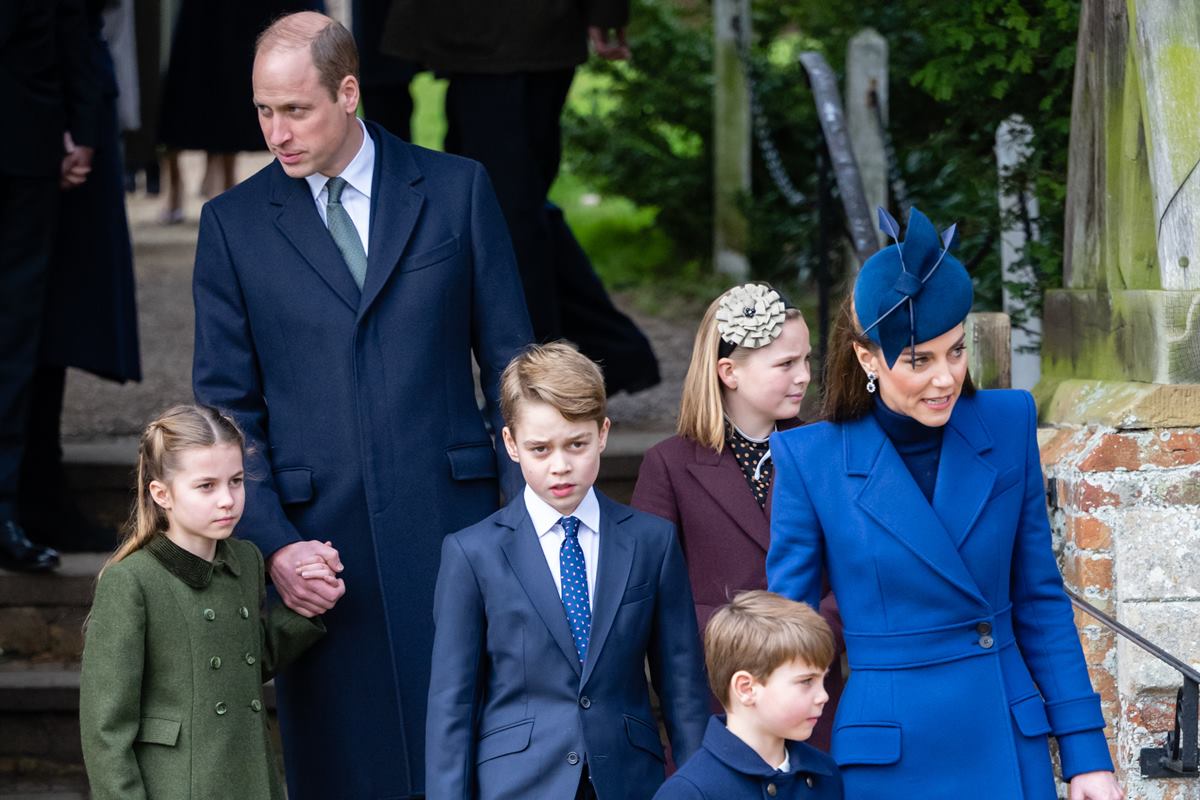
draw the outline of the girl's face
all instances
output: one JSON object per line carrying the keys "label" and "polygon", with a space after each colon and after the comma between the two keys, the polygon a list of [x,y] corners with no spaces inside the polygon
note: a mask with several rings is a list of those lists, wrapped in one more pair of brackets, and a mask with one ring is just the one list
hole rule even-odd
{"label": "girl's face", "polygon": [[213,446],[189,448],[179,454],[178,467],[168,482],[152,481],[150,485],[151,497],[165,511],[169,524],[166,534],[176,545],[210,561],[215,553],[216,542],[229,537],[242,514],[244,506],[244,480],[241,447],[236,444],[218,444]]}
{"label": "girl's face", "polygon": [[811,351],[808,329],[802,317],[796,316],[785,321],[782,334],[769,345],[748,351],[737,359],[722,358],[717,363],[718,375],[724,387],[726,411],[739,427],[744,427],[738,416],[748,415],[768,423],[796,417],[810,381],[810,359]]}
{"label": "girl's face", "polygon": [[965,380],[968,365],[963,324],[959,325],[949,331],[929,341],[917,344],[915,348],[915,361],[910,357],[911,349],[905,347],[892,368],[888,369],[883,354],[854,344],[864,373],[873,371],[877,376],[879,395],[887,407],[893,411],[910,417],[927,426],[940,427],[948,422]]}

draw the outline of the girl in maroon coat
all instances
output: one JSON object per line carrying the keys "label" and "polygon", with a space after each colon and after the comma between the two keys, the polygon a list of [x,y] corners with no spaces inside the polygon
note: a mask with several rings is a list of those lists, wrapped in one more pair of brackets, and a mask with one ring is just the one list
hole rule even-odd
{"label": "girl in maroon coat", "polygon": [[[811,350],[807,326],[799,310],[792,308],[768,285],[750,283],[729,289],[709,306],[699,326],[683,391],[676,435],[652,447],[643,458],[631,505],[675,523],[688,567],[700,631],[714,611],[740,591],[766,588],[765,559],[769,541],[770,490],[774,473],[768,441],[771,432],[799,425],[797,415],[810,380],[809,359]],[[826,681],[830,702],[810,743],[827,750],[830,728],[842,682],[839,661],[835,661]],[[833,596],[827,595],[820,610],[835,631],[840,649],[840,626]]]}

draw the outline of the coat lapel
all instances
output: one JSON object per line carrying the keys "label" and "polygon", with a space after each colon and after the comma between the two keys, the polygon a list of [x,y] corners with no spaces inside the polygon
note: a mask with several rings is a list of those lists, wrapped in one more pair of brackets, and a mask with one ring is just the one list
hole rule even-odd
{"label": "coat lapel", "polygon": [[633,515],[632,511],[615,503],[597,491],[596,495],[600,505],[600,521],[599,560],[592,612],[592,625],[582,682],[586,683],[604,647],[625,591],[635,555],[636,540],[631,531],[623,526]]}
{"label": "coat lapel", "polygon": [[354,311],[359,307],[360,293],[341,254],[320,217],[311,193],[305,180],[289,178],[276,162],[272,178],[271,204],[282,207],[275,219],[276,226],[307,262],[342,300]]}
{"label": "coat lapel", "polygon": [[769,548],[770,538],[769,524],[766,512],[758,505],[734,456],[728,447],[724,447],[719,455],[701,444],[695,444],[695,463],[687,465],[687,469],[700,485],[730,517],[742,531],[760,546],[764,552]]}
{"label": "coat lapel", "polygon": [[[913,479],[905,464],[871,414],[844,425],[843,436],[848,474],[866,477],[866,481],[857,498],[858,505],[886,531],[897,539],[919,559],[969,597],[982,604],[986,603],[961,557],[950,534]],[[939,465],[939,473],[948,472],[948,464]],[[961,476],[953,476],[956,484]]]}
{"label": "coat lapel", "polygon": [[960,549],[991,494],[997,474],[995,468],[979,455],[992,447],[992,441],[979,415],[973,399],[964,397],[959,399],[944,434],[932,507],[947,529],[956,547]]}
{"label": "coat lapel", "polygon": [[358,309],[359,321],[365,315],[395,270],[409,242],[424,204],[424,195],[417,187],[422,177],[408,149],[409,145],[387,134],[373,123],[367,123],[368,131],[376,143],[376,157],[372,189],[372,202],[367,272]]}
{"label": "coat lapel", "polygon": [[519,497],[507,506],[499,523],[510,529],[502,545],[505,556],[534,608],[546,626],[554,640],[577,674],[582,672],[561,600],[536,533],[523,503]]}

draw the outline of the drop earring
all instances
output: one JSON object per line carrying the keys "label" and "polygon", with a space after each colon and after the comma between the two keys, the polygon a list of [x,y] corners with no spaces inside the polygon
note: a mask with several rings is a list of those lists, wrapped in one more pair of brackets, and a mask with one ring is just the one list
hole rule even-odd
{"label": "drop earring", "polygon": [[871,371],[868,371],[867,376],[866,391],[873,395],[876,391],[876,382],[877,374]]}

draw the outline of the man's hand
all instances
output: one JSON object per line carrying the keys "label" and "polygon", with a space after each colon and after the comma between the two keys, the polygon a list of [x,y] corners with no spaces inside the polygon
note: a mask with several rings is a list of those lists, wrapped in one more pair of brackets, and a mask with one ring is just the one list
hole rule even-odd
{"label": "man's hand", "polygon": [[321,561],[335,572],[342,572],[343,566],[337,551],[327,542],[308,540],[293,543],[277,550],[268,560],[268,571],[285,604],[300,615],[310,618],[324,613],[332,608],[345,592],[344,580],[338,578],[327,580],[309,580],[303,573],[311,570],[311,565]]}
{"label": "man's hand", "polygon": [[1124,800],[1125,794],[1117,782],[1113,773],[1108,771],[1096,771],[1078,774],[1069,782],[1069,800]]}
{"label": "man's hand", "polygon": [[[628,60],[632,56],[626,38],[626,31],[624,27],[612,29],[590,26],[588,30],[588,36],[595,54],[599,57],[609,61]],[[612,37],[615,32],[615,41]]]}
{"label": "man's hand", "polygon": [[94,152],[92,147],[79,146],[75,144],[69,132],[64,132],[64,150],[66,154],[63,159],[61,166],[60,188],[67,190],[83,184],[91,170],[91,164]]}

